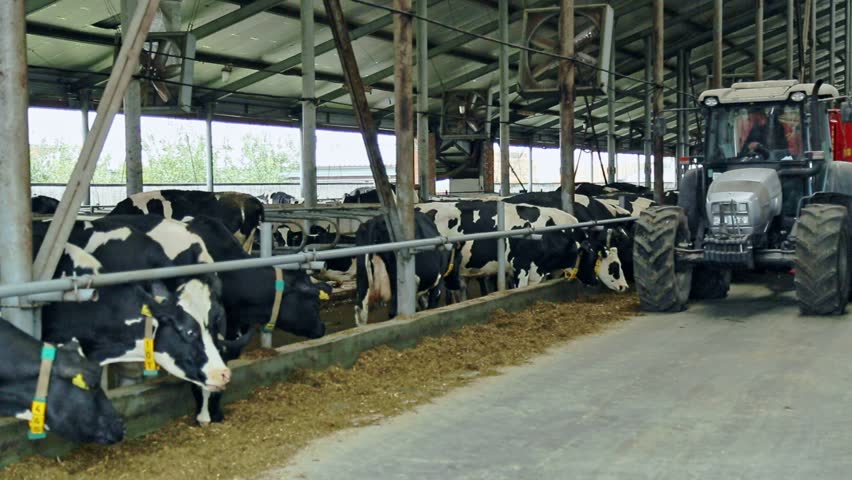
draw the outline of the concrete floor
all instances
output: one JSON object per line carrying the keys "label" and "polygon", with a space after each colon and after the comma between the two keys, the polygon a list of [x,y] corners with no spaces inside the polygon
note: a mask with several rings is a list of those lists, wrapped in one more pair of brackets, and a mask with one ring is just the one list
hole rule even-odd
{"label": "concrete floor", "polygon": [[726,301],[697,303],[681,314],[640,316],[600,335],[585,337],[554,350],[529,365],[508,369],[504,375],[486,378],[410,413],[376,426],[353,430],[322,440],[302,452],[290,465],[269,473],[263,478],[338,479],[771,479],[844,479],[852,477],[852,323],[849,316],[828,318],[800,317],[792,293],[777,286],[737,285]]}

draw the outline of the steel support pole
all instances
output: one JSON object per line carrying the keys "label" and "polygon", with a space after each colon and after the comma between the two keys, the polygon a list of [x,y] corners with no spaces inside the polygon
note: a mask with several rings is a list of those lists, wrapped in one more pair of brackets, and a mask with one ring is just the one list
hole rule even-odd
{"label": "steel support pole", "polygon": [[[0,284],[11,284],[28,282],[33,279],[32,259],[32,223],[30,165],[28,134],[28,86],[25,25],[25,2],[20,0],[0,2],[0,146],[0,205],[0,242],[4,246],[0,251]],[[16,297],[1,301],[3,318],[30,335],[40,339],[41,329],[33,309],[18,307],[25,306]]]}
{"label": "steel support pole", "polygon": [[[143,188],[142,144],[141,129],[141,85],[139,80],[131,80],[124,97],[125,140],[126,192],[128,196],[142,192]],[[130,20],[137,7],[138,0],[122,0],[121,21],[122,32],[128,32]]]}
{"label": "steel support pole", "polygon": [[828,75],[829,82],[832,86],[836,86],[836,81],[835,64],[837,56],[836,36],[837,36],[837,18],[836,0],[829,0],[830,8],[829,20],[830,24],[829,60],[828,65],[829,70]]}
{"label": "steel support pole", "polygon": [[534,181],[534,175],[533,154],[533,150],[532,139],[531,141],[528,153],[529,168],[528,191],[533,193]]}
{"label": "steel support pole", "polygon": [[[90,97],[90,90],[86,89],[82,89],[79,93],[81,114],[82,138],[84,143],[89,133],[89,121]],[[84,202],[85,205],[91,205],[91,185],[86,190],[86,196]]]}
{"label": "steel support pole", "polygon": [[[574,102],[575,66],[573,60],[561,59],[559,67],[560,113],[560,167],[561,199],[562,209],[571,214],[574,213],[574,196],[575,190],[574,171]],[[574,32],[575,28],[574,13],[574,0],[561,0],[560,6],[559,31],[560,53],[562,57],[574,58]]]}
{"label": "steel support pole", "polygon": [[301,0],[300,18],[301,22],[302,80],[301,162],[301,194],[306,207],[315,207],[317,203],[316,135],[315,65],[314,36],[315,25],[313,0]]}
{"label": "steel support pole", "polygon": [[[415,203],[414,180],[414,148],[413,41],[413,22],[410,15],[395,13],[393,21],[395,62],[394,75],[394,125],[396,137],[396,177],[398,209],[404,240],[415,240],[414,207]],[[397,253],[397,313],[402,316],[413,315],[416,310],[416,297],[417,287],[415,271],[415,258],[410,251],[403,250]],[[412,12],[412,0],[394,0],[393,5],[397,11]]]}
{"label": "steel support pole", "polygon": [[816,32],[817,28],[817,7],[816,0],[810,0],[811,5],[809,22],[810,22],[809,44],[810,54],[809,52],[810,62],[810,81],[815,82],[817,78],[817,64],[818,48],[816,40],[817,38]]}
{"label": "steel support pole", "polygon": [[755,23],[756,28],[755,29],[755,74],[754,79],[757,81],[762,81],[764,77],[764,0],[756,0]]}
{"label": "steel support pole", "polygon": [[[685,146],[685,142],[684,137],[686,116],[685,115],[685,106],[686,76],[685,72],[687,54],[685,50],[681,49],[677,53],[676,88],[677,88],[676,97],[677,101],[676,128],[676,147],[675,151],[676,165],[679,165],[679,159],[684,156]],[[676,184],[679,184],[680,176],[680,169],[676,168]]]}
{"label": "steel support pole", "polygon": [[425,202],[429,201],[435,190],[434,178],[430,174],[431,163],[435,160],[430,156],[429,137],[429,119],[428,114],[429,108],[428,61],[428,23],[424,20],[428,14],[428,2],[424,0],[417,0],[416,5],[417,14],[420,19],[416,20],[417,74],[417,131],[419,190],[420,201]]}
{"label": "steel support pole", "polygon": [[852,60],[852,34],[852,0],[846,0],[845,11],[845,34],[844,38],[845,44],[845,68],[844,83],[845,95],[849,96],[852,95]]}
{"label": "steel support pole", "polygon": [[[497,241],[497,258],[498,262],[497,285],[497,290],[502,291],[506,290],[506,238],[500,238],[495,241]],[[505,203],[502,201],[497,201],[497,231],[501,232],[505,230]]]}
{"label": "steel support pole", "polygon": [[[665,133],[663,127],[664,119],[663,115],[664,101],[663,83],[664,77],[664,0],[654,0],[654,35],[655,51],[654,74],[654,122],[654,197],[657,204],[663,204],[664,196],[663,154],[664,152],[663,137]],[[718,55],[714,81],[721,80],[721,53],[719,50]],[[721,0],[716,0],[717,6],[716,16],[721,18]],[[714,37],[721,37],[721,25],[718,25],[718,30],[714,30]]]}
{"label": "steel support pole", "polygon": [[212,123],[214,114],[215,104],[209,103],[206,107],[206,169],[206,185],[207,191],[212,192],[214,191],[214,184],[215,176],[214,163],[213,140]]}
{"label": "steel support pole", "polygon": [[[260,258],[272,257],[272,248],[273,238],[272,223],[268,222],[262,222],[260,226]],[[261,337],[261,348],[272,348],[272,332],[267,332],[262,328]]]}
{"label": "steel support pole", "polygon": [[650,189],[652,185],[652,147],[653,143],[652,128],[652,108],[653,90],[652,86],[653,78],[653,36],[650,35],[645,38],[645,87],[644,110],[644,133],[643,138],[644,156],[645,160],[644,165],[644,186]]}
{"label": "steel support pole", "polygon": [[507,197],[510,193],[510,157],[509,153],[510,145],[509,116],[509,48],[507,44],[509,40],[509,0],[499,0],[498,4],[499,14],[499,34],[501,42],[499,53],[499,92],[500,99],[499,122],[501,177],[501,183],[500,194]]}
{"label": "steel support pole", "polygon": [[[795,41],[796,11],[796,4],[797,0],[787,0],[786,31],[786,44],[787,48],[786,55],[786,67],[788,79],[792,79],[797,78],[794,62]],[[852,2],[852,0],[847,0],[847,5]]]}
{"label": "steel support pole", "polygon": [[[714,0],[713,23],[713,88],[722,88],[723,82],[723,0]],[[657,48],[662,48],[662,42],[658,40]],[[663,19],[660,19],[660,28],[662,28]],[[655,0],[655,9],[657,4],[657,0]],[[662,9],[661,5],[658,9]],[[657,14],[662,16],[662,13]],[[655,22],[655,29],[657,27]]]}
{"label": "steel support pole", "polygon": [[613,45],[611,50],[610,61],[610,72],[608,76],[607,95],[607,148],[608,158],[607,177],[604,182],[612,183],[617,181],[617,150],[615,128],[616,130],[615,113],[616,106],[615,87],[616,78],[614,73],[615,69],[615,56],[616,50]]}

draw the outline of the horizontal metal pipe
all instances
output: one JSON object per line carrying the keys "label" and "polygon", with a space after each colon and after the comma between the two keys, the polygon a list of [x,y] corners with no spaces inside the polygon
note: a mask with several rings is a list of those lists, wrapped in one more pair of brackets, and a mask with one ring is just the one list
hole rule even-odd
{"label": "horizontal metal pipe", "polygon": [[84,288],[82,289],[50,292],[35,294],[27,296],[27,299],[32,302],[80,302],[93,301],[97,299],[97,290],[88,288]]}
{"label": "horizontal metal pipe", "polygon": [[135,282],[255,268],[288,265],[303,265],[338,258],[431,246],[435,247],[449,243],[484,240],[520,236],[630,222],[634,221],[639,217],[625,217],[598,221],[580,222],[575,224],[525,228],[501,232],[497,231],[480,233],[454,237],[441,236],[424,239],[324,251],[308,252],[261,258],[256,258],[183,266],[168,267],[65,278],[6,285],[0,285],[0,298],[30,295],[45,292],[65,291],[83,288],[90,288]]}

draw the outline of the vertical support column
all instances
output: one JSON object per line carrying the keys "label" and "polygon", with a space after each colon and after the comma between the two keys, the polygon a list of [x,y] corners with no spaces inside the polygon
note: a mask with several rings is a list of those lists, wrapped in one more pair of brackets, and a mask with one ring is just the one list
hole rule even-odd
{"label": "vertical support column", "polygon": [[[86,89],[82,89],[79,93],[81,114],[82,137],[84,144],[89,132],[89,120],[88,118],[90,106],[90,90]],[[85,205],[91,205],[91,185],[87,189],[85,199],[84,201]]]}
{"label": "vertical support column", "polygon": [[829,0],[830,8],[830,15],[829,13],[830,28],[829,59],[828,66],[829,70],[828,74],[829,82],[832,86],[836,86],[835,64],[837,51],[836,46],[837,22],[836,18],[837,14],[836,4],[836,0]]}
{"label": "vertical support column", "polygon": [[[562,209],[570,214],[574,214],[574,122],[575,66],[573,61],[564,58],[560,60],[559,71],[560,111],[560,169],[561,197]],[[559,33],[560,53],[561,57],[574,58],[574,20],[574,0],[561,0],[561,5],[559,21]]]}
{"label": "vertical support column", "polygon": [[[141,86],[139,80],[131,80],[124,97],[125,137],[126,165],[126,192],[128,196],[143,191],[143,178],[141,126]],[[138,0],[122,0],[121,23],[123,42],[127,40],[126,36],[131,18],[137,7]]]}
{"label": "vertical support column", "polygon": [[509,0],[499,0],[498,6],[499,12],[499,31],[501,43],[499,53],[499,79],[500,101],[499,124],[501,170],[501,183],[500,194],[507,197],[510,193],[510,159],[509,150],[510,146],[509,115],[509,49],[507,44],[509,40],[508,26],[509,22]]}
{"label": "vertical support column", "polygon": [[533,155],[533,151],[532,138],[530,142],[528,154],[529,166],[528,192],[533,192],[534,182],[534,174]]}
{"label": "vertical support column", "polygon": [[[395,54],[394,81],[394,116],[396,139],[396,170],[398,211],[404,240],[415,240],[414,209],[415,200],[414,187],[414,128],[413,105],[413,22],[409,15],[394,13],[394,50]],[[416,310],[416,283],[414,255],[407,251],[399,251],[397,255],[397,313],[402,316],[413,315]],[[393,5],[396,10],[410,12],[412,8],[412,0],[394,0]]]}
{"label": "vertical support column", "polygon": [[[272,228],[272,224],[268,222],[262,222],[260,226],[260,256],[264,258],[271,257],[272,255],[273,233]],[[261,331],[261,348],[272,348],[272,332],[266,332],[264,327]]]}
{"label": "vertical support column", "polygon": [[[32,281],[32,223],[30,165],[28,135],[28,81],[27,72],[24,0],[0,2],[0,143],[3,147],[0,151],[0,202],[0,242],[4,246],[0,251],[0,283],[5,284]],[[30,335],[39,338],[41,331],[32,309],[22,308],[17,297],[1,299],[3,318]]]}
{"label": "vertical support column", "polygon": [[[499,238],[497,241],[497,258],[498,262],[497,283],[497,290],[502,291],[506,290],[506,238]],[[497,231],[501,232],[505,230],[505,202],[501,201],[497,201]]]}
{"label": "vertical support column", "polygon": [[[664,0],[654,0],[654,31],[655,51],[654,74],[654,123],[654,199],[659,204],[663,204],[664,197],[663,154],[664,150],[663,139],[665,132],[663,127],[664,121],[663,113],[664,105],[663,85],[664,77]],[[721,78],[721,51],[718,50],[719,57],[716,61],[718,69],[714,73],[714,82],[718,82]],[[716,0],[717,8],[716,16],[721,18],[721,0]],[[718,25],[719,30],[714,32],[714,45],[717,37],[721,37],[721,25]],[[718,45],[721,46],[721,40]]]}
{"label": "vertical support column", "polygon": [[607,177],[605,181],[612,183],[617,181],[617,150],[615,130],[616,129],[615,120],[615,110],[616,106],[615,89],[615,82],[616,78],[614,74],[615,68],[615,56],[616,50],[613,45],[611,49],[608,84],[607,89],[607,120],[608,124],[607,129],[607,148],[608,158]]}
{"label": "vertical support column", "polygon": [[681,173],[680,164],[680,158],[687,155],[687,130],[688,115],[686,109],[687,102],[688,74],[689,70],[687,50],[681,49],[677,55],[677,117],[677,134],[676,157],[676,184],[679,185]]}
{"label": "vertical support column", "polygon": [[849,96],[852,95],[852,0],[846,0],[845,11],[845,60],[846,58],[845,65],[844,85],[845,95]]}
{"label": "vertical support column", "polygon": [[416,5],[417,14],[420,18],[416,20],[417,74],[417,139],[418,151],[419,199],[423,202],[429,201],[435,190],[435,183],[434,174],[430,176],[430,168],[434,168],[434,159],[430,154],[430,140],[428,116],[429,105],[428,64],[428,23],[424,20],[428,14],[428,2],[424,0],[417,0]]}
{"label": "vertical support column", "polygon": [[818,51],[816,41],[817,37],[816,33],[817,25],[817,5],[816,0],[810,0],[809,2],[811,6],[809,18],[810,31],[809,36],[809,45],[810,51],[809,55],[810,61],[810,81],[815,82],[817,78],[817,61]]}
{"label": "vertical support column", "polygon": [[653,60],[653,36],[649,35],[645,39],[645,83],[644,114],[644,129],[643,142],[645,162],[644,165],[644,186],[650,189],[652,184],[651,175],[652,177],[652,146],[653,142],[652,131],[652,106],[653,90],[652,86],[653,78],[652,72]]}
{"label": "vertical support column", "polygon": [[313,0],[301,0],[300,18],[301,22],[302,72],[302,98],[301,147],[301,194],[304,200],[304,205],[309,208],[316,206],[317,200],[316,145],[316,107],[315,92],[314,11]]}
{"label": "vertical support column", "polygon": [[[786,69],[788,79],[792,79],[797,78],[794,63],[794,51],[795,47],[794,42],[795,37],[796,13],[796,4],[797,0],[787,0],[786,29]],[[852,2],[852,0],[847,0],[847,5]],[[847,19],[848,17],[848,9],[847,11]]]}
{"label": "vertical support column", "polygon": [[756,25],[755,36],[755,75],[754,79],[757,81],[762,81],[764,77],[764,0],[756,0],[755,25]]}
{"label": "vertical support column", "polygon": [[206,162],[206,187],[208,192],[213,192],[214,190],[215,173],[214,166],[213,142],[212,123],[214,114],[215,104],[209,102],[206,106],[206,151],[207,155]]}
{"label": "vertical support column", "polygon": [[[723,0],[714,0],[713,33],[713,88],[722,88],[723,84]],[[661,48],[662,43],[658,40],[657,48]],[[660,19],[660,28],[662,28],[662,19]],[[654,2],[656,7],[657,0]]]}

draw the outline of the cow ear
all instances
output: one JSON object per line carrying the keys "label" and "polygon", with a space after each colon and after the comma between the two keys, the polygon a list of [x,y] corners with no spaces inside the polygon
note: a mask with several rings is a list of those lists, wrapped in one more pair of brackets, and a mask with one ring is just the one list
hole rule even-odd
{"label": "cow ear", "polygon": [[424,212],[423,213],[430,218],[432,222],[436,221],[437,210],[433,209]]}
{"label": "cow ear", "polygon": [[156,303],[163,303],[172,297],[171,293],[165,284],[161,281],[153,281],[151,284],[151,292],[153,296]]}

